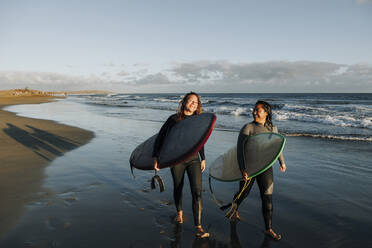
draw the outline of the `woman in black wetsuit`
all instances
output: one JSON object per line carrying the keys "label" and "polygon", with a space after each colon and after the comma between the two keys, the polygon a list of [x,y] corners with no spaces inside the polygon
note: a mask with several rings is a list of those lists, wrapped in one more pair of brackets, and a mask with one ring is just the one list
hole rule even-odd
{"label": "woman in black wetsuit", "polygon": [[[264,101],[257,101],[252,113],[253,115],[254,121],[243,126],[239,133],[237,149],[238,153],[238,160],[240,169],[242,172],[244,180],[240,182],[240,190],[235,194],[234,199],[237,197],[242,190],[246,181],[248,181],[248,175],[245,170],[244,159],[240,154],[242,154],[242,142],[245,136],[268,132],[278,133],[277,127],[272,124],[272,112],[270,104]],[[271,166],[268,170],[251,179],[249,183],[243,191],[241,195],[237,200],[236,203],[238,207],[248,195],[256,178],[262,202],[262,209],[265,225],[265,234],[274,239],[279,240],[281,239],[281,235],[274,232],[272,228],[272,218],[273,208],[272,204],[273,182],[273,170]],[[286,167],[282,153],[278,159],[280,164],[280,170],[285,173]],[[238,211],[236,210],[234,218],[239,219]]]}
{"label": "woman in black wetsuit", "polygon": [[[205,160],[204,147],[199,151],[200,160],[198,154],[185,162],[172,167],[171,171],[174,184],[174,199],[177,211],[176,221],[179,223],[183,223],[182,199],[182,191],[185,171],[187,172],[190,184],[192,195],[192,206],[194,218],[194,222],[196,229],[196,237],[205,238],[209,237],[209,233],[204,231],[201,225],[202,201],[201,202],[202,180],[202,173],[205,168]],[[159,170],[158,165],[158,158],[164,138],[169,130],[178,122],[193,115],[201,114],[202,110],[202,104],[199,95],[193,92],[190,92],[184,96],[180,103],[176,114],[170,116],[161,128],[155,142],[153,151],[154,167],[155,170]]]}

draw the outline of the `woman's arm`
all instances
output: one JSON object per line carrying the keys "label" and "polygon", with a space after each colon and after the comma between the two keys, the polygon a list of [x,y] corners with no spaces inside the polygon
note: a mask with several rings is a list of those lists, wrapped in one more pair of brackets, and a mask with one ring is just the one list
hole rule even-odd
{"label": "woman's arm", "polygon": [[[280,166],[280,170],[283,172],[287,171],[286,170],[286,166],[284,158],[283,153],[281,153],[278,159]],[[275,125],[273,128],[273,132],[275,133],[279,133],[277,128]]]}
{"label": "woman's arm", "polygon": [[175,115],[171,115],[163,125],[160,130],[155,140],[153,150],[152,156],[154,159],[154,167],[156,162],[157,165],[157,160],[159,156],[163,143],[164,139],[166,136],[168,132],[173,126],[175,123],[176,125]]}
{"label": "woman's arm", "polygon": [[204,145],[203,147],[199,152],[200,157],[201,161],[201,167],[202,173],[205,169],[205,158]]}
{"label": "woman's arm", "polygon": [[239,133],[237,144],[237,158],[239,166],[240,169],[244,177],[246,177],[246,171],[243,154],[243,142],[247,136],[251,134],[251,131],[248,124],[247,124],[243,126]]}
{"label": "woman's arm", "polygon": [[200,158],[201,160],[205,160],[205,158],[204,145],[203,147],[199,152]]}

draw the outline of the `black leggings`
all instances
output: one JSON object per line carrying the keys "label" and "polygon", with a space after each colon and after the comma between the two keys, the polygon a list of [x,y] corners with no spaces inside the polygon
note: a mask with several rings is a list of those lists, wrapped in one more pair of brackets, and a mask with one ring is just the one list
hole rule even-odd
{"label": "black leggings", "polygon": [[182,191],[184,183],[184,176],[186,170],[187,172],[190,184],[192,196],[192,206],[194,218],[194,222],[195,226],[201,225],[201,220],[202,204],[201,197],[202,185],[202,181],[201,164],[198,156],[196,156],[191,159],[185,163],[179,164],[171,168],[172,175],[174,184],[174,199],[177,211],[182,211]]}
{"label": "black leggings", "polygon": [[[265,226],[267,230],[272,228],[272,222],[273,206],[272,202],[273,184],[273,170],[271,166],[269,169],[252,179],[251,180],[247,188],[243,192],[239,199],[236,202],[238,207],[242,202],[248,195],[254,183],[255,179],[257,179],[257,183],[259,188],[262,202],[262,211],[265,223]],[[235,193],[234,199],[239,193],[242,189],[244,185],[244,181],[240,181],[240,187],[239,192]]]}

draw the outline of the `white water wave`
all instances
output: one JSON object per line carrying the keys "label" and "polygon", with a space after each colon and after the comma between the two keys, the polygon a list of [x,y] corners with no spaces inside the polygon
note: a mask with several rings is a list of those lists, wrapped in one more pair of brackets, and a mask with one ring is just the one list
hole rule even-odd
{"label": "white water wave", "polygon": [[335,116],[327,115],[312,115],[301,113],[292,112],[284,111],[277,111],[273,116],[275,120],[283,121],[284,120],[292,120],[304,122],[311,122],[320,123],[328,125],[332,125],[344,127],[350,127],[367,128],[372,129],[372,118],[370,117],[365,118],[361,118],[344,115],[333,115]]}
{"label": "white water wave", "polygon": [[240,107],[236,109],[231,112],[231,114],[236,115],[234,116],[239,116],[243,113],[246,113],[247,112],[246,108],[242,108]]}
{"label": "white water wave", "polygon": [[325,134],[316,134],[298,133],[295,133],[291,134],[287,134],[284,136],[301,137],[310,137],[314,138],[331,139],[339,140],[354,141],[359,141],[372,142],[372,137],[364,137],[346,136],[329,135]]}
{"label": "white water wave", "polygon": [[285,104],[283,108],[283,110],[288,110],[292,111],[292,110],[296,111],[303,110],[317,111],[321,111],[328,112],[329,110],[329,109],[322,107],[317,107],[304,105],[290,104]]}
{"label": "white water wave", "polygon": [[175,102],[177,103],[181,100],[178,99],[174,99],[164,98],[155,98],[152,100],[160,102],[173,102],[171,103]]}

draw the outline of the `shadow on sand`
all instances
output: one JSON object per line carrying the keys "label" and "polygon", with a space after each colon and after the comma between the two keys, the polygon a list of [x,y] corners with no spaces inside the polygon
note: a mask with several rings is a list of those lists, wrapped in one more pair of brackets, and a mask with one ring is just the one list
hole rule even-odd
{"label": "shadow on sand", "polygon": [[60,156],[65,152],[76,148],[81,145],[81,144],[70,139],[62,137],[52,133],[39,129],[29,125],[25,126],[33,131],[30,132],[25,130],[14,125],[10,123],[6,123],[8,127],[3,129],[4,133],[15,140],[19,143],[25,146],[44,159],[50,162],[53,157]]}

